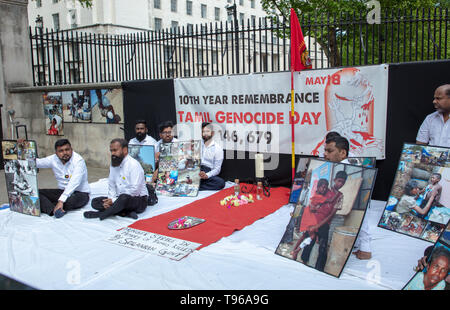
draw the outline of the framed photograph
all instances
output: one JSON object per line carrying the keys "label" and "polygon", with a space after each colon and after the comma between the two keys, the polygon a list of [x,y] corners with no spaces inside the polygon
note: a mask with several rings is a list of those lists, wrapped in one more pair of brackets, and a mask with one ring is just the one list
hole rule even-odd
{"label": "framed photograph", "polygon": [[155,170],[155,149],[153,145],[138,145],[128,144],[128,154],[139,162],[144,170],[145,178],[147,183],[152,183],[153,174]]}
{"label": "framed photograph", "polygon": [[189,141],[183,141],[168,143],[162,143],[160,146],[160,152],[157,184],[155,189],[157,194],[160,194],[168,196],[188,196],[193,197],[197,196],[200,184],[200,180],[201,148],[200,140],[193,140]]}
{"label": "framed photograph", "polygon": [[450,223],[446,225],[440,236],[436,241],[431,253],[427,258],[427,266],[422,270],[417,272],[403,288],[405,290],[445,290],[448,286],[446,279],[449,275],[450,254],[449,241],[448,235]]}
{"label": "framed photograph", "polygon": [[92,122],[96,123],[119,124],[123,124],[123,95],[121,89],[96,89],[90,91],[90,97],[92,117]]}
{"label": "framed photograph", "polygon": [[62,92],[62,100],[63,108],[64,122],[81,123],[88,123],[92,122],[92,113],[90,97],[90,90],[79,90],[77,91],[66,91]]}
{"label": "framed photograph", "polygon": [[406,143],[403,147],[395,177],[387,203],[383,214],[377,226],[434,243],[444,229],[450,218],[450,167],[449,148],[411,144]]}
{"label": "framed photograph", "polygon": [[36,143],[33,141],[26,141],[21,145],[14,141],[5,139],[2,143],[2,151],[4,158],[4,164],[6,184],[10,209],[12,211],[35,216],[40,216],[40,206],[37,179],[36,154]]}
{"label": "framed photograph", "polygon": [[65,134],[63,134],[63,111],[62,96],[60,92],[51,92],[43,94],[43,105],[45,118],[45,122],[46,134],[49,135],[61,136]]}
{"label": "framed photograph", "polygon": [[295,260],[318,270],[334,276],[339,277],[350,254],[363,220],[372,192],[376,176],[376,169],[347,164],[330,162],[319,159],[311,159],[305,177],[302,191],[285,233],[277,248],[275,253],[289,259]]}

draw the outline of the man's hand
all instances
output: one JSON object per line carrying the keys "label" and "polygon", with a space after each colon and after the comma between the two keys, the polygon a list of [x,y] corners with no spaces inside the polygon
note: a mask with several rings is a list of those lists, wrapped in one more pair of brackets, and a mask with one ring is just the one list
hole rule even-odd
{"label": "man's hand", "polygon": [[208,179],[208,175],[203,171],[200,171],[199,175],[201,179]]}
{"label": "man's hand", "polygon": [[56,205],[53,211],[54,214],[58,209],[62,209],[63,211],[63,202],[59,200]]}
{"label": "man's hand", "polygon": [[106,210],[108,208],[113,204],[112,199],[108,198],[107,199],[103,199],[102,202],[103,202],[103,206]]}
{"label": "man's hand", "polygon": [[418,260],[418,264],[415,268],[415,271],[421,271],[428,266],[427,262],[427,258],[428,257],[424,256]]}
{"label": "man's hand", "polygon": [[17,139],[17,143],[20,145],[24,143],[25,141],[25,139],[21,138],[19,139]]}

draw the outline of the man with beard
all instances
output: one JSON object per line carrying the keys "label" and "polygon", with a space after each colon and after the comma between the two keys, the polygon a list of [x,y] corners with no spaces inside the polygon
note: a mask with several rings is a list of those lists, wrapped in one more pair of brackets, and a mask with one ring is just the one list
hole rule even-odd
{"label": "man with beard", "polygon": [[86,211],[83,215],[87,218],[97,218],[103,220],[110,216],[115,215],[127,216],[137,220],[137,214],[146,211],[148,193],[145,180],[144,171],[138,161],[128,155],[128,142],[124,139],[117,138],[112,140],[110,144],[111,160],[110,172],[108,180],[109,185],[108,190],[108,196],[97,197],[92,200],[91,206],[98,211]]}
{"label": "man with beard", "polygon": [[157,142],[156,140],[147,134],[148,130],[147,125],[145,120],[137,120],[135,126],[135,131],[136,137],[130,140],[128,144],[139,145],[151,145],[156,146]]}
{"label": "man with beard", "polygon": [[41,212],[60,218],[68,211],[80,208],[88,203],[90,190],[86,165],[84,160],[78,153],[74,152],[68,139],[61,139],[56,141],[55,146],[55,154],[49,156],[41,159],[37,157],[36,162],[36,168],[50,168],[52,169],[58,184],[58,189],[40,189],[39,192]]}
{"label": "man with beard", "polygon": [[200,186],[199,190],[219,190],[225,187],[225,181],[217,175],[221,172],[221,166],[224,158],[223,153],[222,147],[213,141],[214,132],[210,123],[202,123],[202,139],[203,137],[202,145],[201,170],[199,174],[200,178]]}

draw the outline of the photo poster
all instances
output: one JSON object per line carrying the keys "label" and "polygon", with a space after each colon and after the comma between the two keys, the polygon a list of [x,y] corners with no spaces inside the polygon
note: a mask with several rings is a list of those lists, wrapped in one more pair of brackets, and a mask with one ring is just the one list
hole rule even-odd
{"label": "photo poster", "polygon": [[64,136],[63,129],[63,122],[64,118],[63,115],[62,92],[47,92],[43,94],[43,104],[45,119],[45,125],[46,135]]}
{"label": "photo poster", "polygon": [[[377,169],[326,161],[319,159],[310,159],[310,163],[305,176],[304,185],[301,195],[275,253],[279,255],[302,263],[306,265],[336,277],[339,277],[347,261],[355,242],[364,217],[371,195],[375,181]],[[326,221],[322,225],[318,226],[322,221]]]}
{"label": "photo poster", "polygon": [[412,144],[404,143],[395,177],[385,209],[377,226],[434,243],[444,229],[450,218],[450,161],[449,154],[450,148]]}
{"label": "photo poster", "polygon": [[123,97],[121,89],[97,89],[93,90],[90,90],[90,94],[92,118],[92,122],[96,123],[119,124],[123,124],[124,117],[123,108]]}
{"label": "photo poster", "polygon": [[201,148],[201,144],[200,140],[193,140],[189,141],[183,141],[168,143],[162,143],[160,146],[160,153],[157,185],[155,189],[157,194],[160,194],[168,196],[185,196],[194,197],[198,195],[200,183]]}
{"label": "photo poster", "polygon": [[88,123],[92,122],[92,116],[90,94],[90,90],[79,90],[75,91],[66,91],[62,92],[62,100],[64,117],[63,118],[66,123],[70,122],[75,123]]}
{"label": "photo poster", "polygon": [[[297,203],[300,197],[303,186],[304,180],[309,164],[311,158],[316,158],[318,157],[306,156],[300,156],[296,168],[296,170],[289,198],[289,203],[293,204]],[[376,157],[348,157],[347,159],[350,164],[367,167],[368,168],[375,168],[376,164]]]}
{"label": "photo poster", "polygon": [[153,175],[155,168],[155,147],[152,145],[140,145],[128,144],[128,154],[139,162],[143,168],[146,182],[148,184],[152,183]]}
{"label": "photo poster", "polygon": [[36,216],[40,216],[40,205],[37,180],[36,153],[37,154],[35,141],[26,141],[22,144],[18,144],[17,141],[9,140],[3,140],[1,145],[2,149],[2,153],[4,160],[4,165],[6,185],[10,207],[10,210],[21,213]]}
{"label": "photo poster", "polygon": [[405,286],[402,290],[445,290],[447,287],[446,279],[449,275],[450,254],[449,241],[450,234],[449,223],[446,225],[446,229],[442,232],[440,237],[434,245],[431,253],[427,259],[427,266],[422,270],[417,272]]}

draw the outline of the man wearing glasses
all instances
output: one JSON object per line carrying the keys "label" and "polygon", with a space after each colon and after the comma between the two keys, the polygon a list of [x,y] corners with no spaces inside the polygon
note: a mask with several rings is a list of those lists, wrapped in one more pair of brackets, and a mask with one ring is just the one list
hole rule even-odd
{"label": "man wearing glasses", "polygon": [[172,130],[174,125],[171,121],[167,121],[162,123],[159,125],[159,134],[161,139],[156,143],[155,148],[155,153],[159,153],[160,151],[160,147],[161,143],[166,143],[177,142],[178,140],[173,135],[173,134]]}

